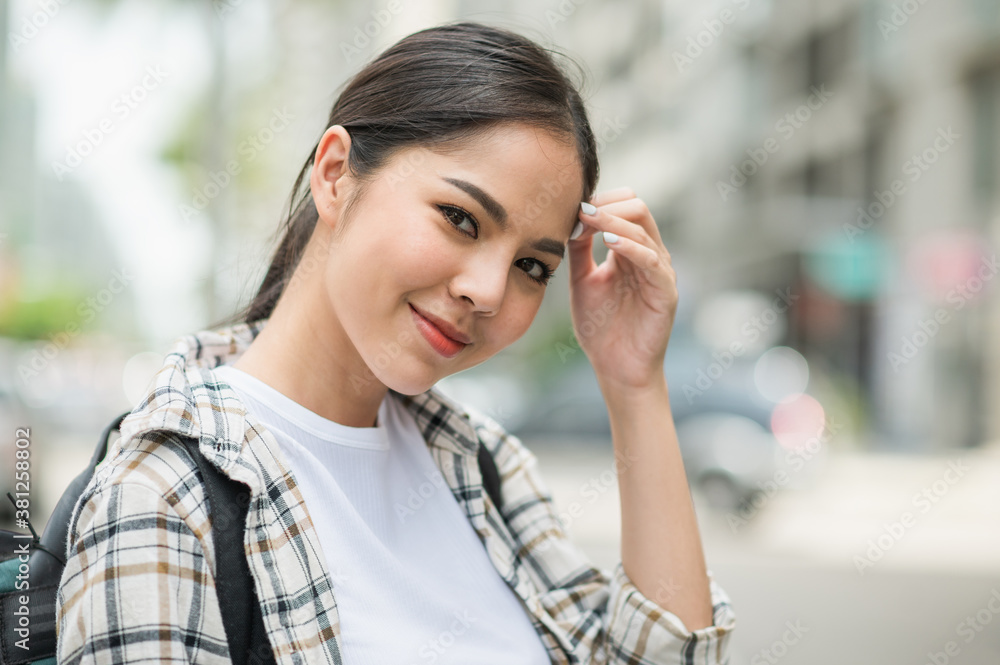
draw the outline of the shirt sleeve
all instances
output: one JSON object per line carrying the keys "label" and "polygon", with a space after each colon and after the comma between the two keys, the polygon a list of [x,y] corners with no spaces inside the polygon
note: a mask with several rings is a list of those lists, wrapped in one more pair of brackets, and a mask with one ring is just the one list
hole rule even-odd
{"label": "shirt sleeve", "polygon": [[596,568],[569,538],[558,516],[549,490],[538,469],[536,456],[515,436],[504,431],[501,426],[486,418],[487,425],[479,429],[480,435],[492,439],[487,445],[493,449],[503,483],[504,516],[528,571],[543,591],[540,598],[542,606],[565,636],[565,649],[572,654],[574,663],[619,665],[641,663],[650,665],[713,664],[723,665],[729,661],[729,641],[735,625],[735,615],[728,597],[709,571],[709,588],[713,610],[713,625],[692,631],[675,615],[662,606],[672,594],[669,584],[663,585],[651,598],[641,593],[625,572],[620,560],[611,572]]}
{"label": "shirt sleeve", "polygon": [[61,664],[126,663],[195,663],[226,664],[231,663],[211,571],[197,536],[169,502],[154,489],[133,481],[110,484],[80,500],[71,522],[66,563],[57,593],[57,662]]}

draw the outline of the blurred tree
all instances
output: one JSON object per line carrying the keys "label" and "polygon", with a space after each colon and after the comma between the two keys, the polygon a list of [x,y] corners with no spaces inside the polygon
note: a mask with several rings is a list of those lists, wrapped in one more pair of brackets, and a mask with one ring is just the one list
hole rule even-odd
{"label": "blurred tree", "polygon": [[77,287],[65,285],[48,291],[42,298],[35,300],[8,300],[0,304],[0,336],[26,340],[46,339],[75,325],[82,327],[78,310],[85,297]]}

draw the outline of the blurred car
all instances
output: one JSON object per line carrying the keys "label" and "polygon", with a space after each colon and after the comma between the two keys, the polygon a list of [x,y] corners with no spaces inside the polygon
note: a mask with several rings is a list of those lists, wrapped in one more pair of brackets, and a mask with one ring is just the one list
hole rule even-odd
{"label": "blurred car", "polygon": [[[787,462],[788,448],[780,443],[773,427],[799,408],[794,402],[780,403],[782,379],[788,386],[786,393],[805,385],[800,376],[788,377],[789,364],[795,372],[809,374],[805,359],[787,347],[773,347],[759,354],[736,356],[715,352],[698,343],[694,336],[678,329],[672,336],[663,366],[670,393],[670,403],[685,469],[691,486],[703,494],[713,508],[733,510],[749,503]],[[589,362],[572,365],[529,404],[526,412],[510,430],[530,447],[612,445],[608,410]],[[786,376],[768,377],[768,365],[772,374],[785,372]],[[775,359],[791,358],[794,362],[774,363]],[[802,409],[818,403],[807,398]],[[816,419],[815,412],[803,415]]]}

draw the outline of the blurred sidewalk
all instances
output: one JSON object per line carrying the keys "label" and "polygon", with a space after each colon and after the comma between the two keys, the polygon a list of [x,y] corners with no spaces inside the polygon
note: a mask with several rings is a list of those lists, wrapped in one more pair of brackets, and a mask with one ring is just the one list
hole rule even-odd
{"label": "blurred sidewalk", "polygon": [[703,511],[701,520],[714,559],[758,557],[796,560],[847,567],[861,573],[889,568],[962,573],[1000,573],[1000,446],[960,451],[941,457],[900,455],[832,454],[813,487],[779,493],[736,535],[725,521]]}
{"label": "blurred sidewalk", "polygon": [[[809,627],[808,635],[790,648],[781,665],[915,665],[928,662],[928,653],[939,654],[950,641],[961,645],[961,665],[995,665],[1000,662],[1000,635],[993,624],[971,643],[955,627],[969,616],[981,617],[1000,579],[1000,446],[937,457],[848,453],[830,450],[824,466],[813,470],[796,489],[783,489],[767,499],[742,523],[708,507],[696,492],[695,501],[708,565],[737,610],[737,628],[731,647],[731,665],[752,665],[776,661],[771,653],[790,621]],[[620,523],[617,485],[611,482],[611,451],[532,448],[559,511],[565,511],[571,536],[597,566],[609,570],[619,561]],[[576,518],[568,512],[577,503]]]}
{"label": "blurred sidewalk", "polygon": [[[901,569],[965,573],[1000,574],[1000,441],[984,448],[958,451],[938,457],[924,456],[830,452],[823,469],[817,469],[811,486],[783,489],[741,514],[713,510],[695,493],[695,502],[709,565],[763,561],[839,567],[853,571]],[[610,483],[611,453],[589,449],[580,451],[534,449],[544,477],[575,541],[604,566],[617,561],[620,538],[620,521],[617,483]],[[574,502],[579,504],[575,518],[570,511]],[[868,560],[870,567],[855,558]]]}

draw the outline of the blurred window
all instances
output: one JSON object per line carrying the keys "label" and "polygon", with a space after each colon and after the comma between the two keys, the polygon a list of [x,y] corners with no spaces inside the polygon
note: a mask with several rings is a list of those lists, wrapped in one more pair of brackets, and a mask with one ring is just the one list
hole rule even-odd
{"label": "blurred window", "polygon": [[974,186],[976,196],[986,208],[1000,208],[1000,171],[998,164],[1000,153],[1000,64],[973,75],[971,84],[973,103],[975,140],[973,144],[974,148]]}

